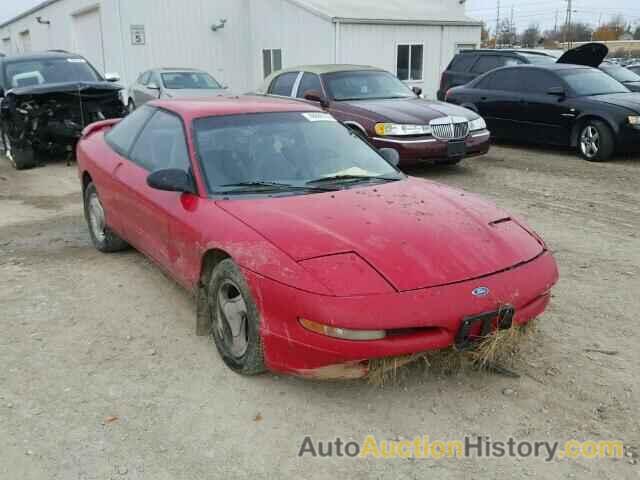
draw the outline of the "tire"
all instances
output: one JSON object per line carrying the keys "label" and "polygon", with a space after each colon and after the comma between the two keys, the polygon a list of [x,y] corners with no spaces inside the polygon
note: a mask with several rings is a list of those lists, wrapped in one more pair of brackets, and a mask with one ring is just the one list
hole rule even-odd
{"label": "tire", "polygon": [[615,150],[615,142],[613,133],[609,126],[604,122],[599,120],[589,120],[582,125],[579,131],[577,142],[578,153],[586,160],[596,162],[602,162],[608,160],[613,154]]}
{"label": "tire", "polygon": [[136,107],[135,103],[134,103],[133,99],[130,98],[127,104],[127,107],[128,113],[132,113],[135,111]]}
{"label": "tire", "polygon": [[89,183],[84,192],[84,211],[92,242],[96,249],[104,253],[111,253],[126,249],[130,246],[110,229],[105,222],[105,213],[101,203],[96,189],[94,183]]}
{"label": "tire", "polygon": [[244,375],[256,375],[262,373],[266,370],[264,361],[263,346],[260,330],[260,315],[249,288],[238,266],[230,259],[225,259],[215,266],[210,276],[207,294],[211,319],[211,333],[219,353],[226,365],[235,372]]}
{"label": "tire", "polygon": [[16,170],[23,170],[36,167],[39,163],[36,151],[32,148],[18,148],[13,145],[8,135],[3,132],[2,135],[2,139],[4,154]]}

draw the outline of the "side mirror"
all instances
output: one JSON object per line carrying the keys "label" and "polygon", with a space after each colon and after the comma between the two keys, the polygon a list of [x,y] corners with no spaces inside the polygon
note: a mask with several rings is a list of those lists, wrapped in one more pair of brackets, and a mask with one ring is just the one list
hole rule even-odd
{"label": "side mirror", "polygon": [[116,82],[120,81],[121,78],[119,74],[111,72],[112,73],[106,73],[104,79],[108,82]]}
{"label": "side mirror", "polygon": [[412,86],[412,91],[419,97],[421,96],[423,92],[422,88],[415,86],[413,88]]}
{"label": "side mirror", "polygon": [[329,103],[324,95],[320,91],[314,90],[305,91],[303,96],[305,100],[316,102],[320,103],[322,107],[328,107]]}
{"label": "side mirror", "polygon": [[154,82],[149,82],[146,87],[151,90],[160,90],[160,87]]}
{"label": "side mirror", "polygon": [[178,169],[163,169],[151,173],[147,178],[147,183],[149,187],[158,190],[174,192],[189,193],[195,193],[195,189],[190,175],[185,171]]}
{"label": "side mirror", "polygon": [[380,155],[392,165],[397,167],[400,161],[400,156],[397,150],[390,148],[380,148],[379,151]]}
{"label": "side mirror", "polygon": [[565,96],[565,92],[564,88],[560,87],[551,87],[547,92],[548,95],[563,97]]}

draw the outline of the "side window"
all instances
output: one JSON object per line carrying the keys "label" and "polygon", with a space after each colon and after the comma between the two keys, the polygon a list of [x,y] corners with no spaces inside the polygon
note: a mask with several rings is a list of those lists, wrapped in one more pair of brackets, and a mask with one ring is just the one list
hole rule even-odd
{"label": "side window", "polygon": [[108,144],[118,153],[123,156],[128,156],[132,146],[140,131],[154,113],[154,109],[149,107],[143,106],[127,116],[117,124],[106,134],[105,139]]}
{"label": "side window", "polygon": [[526,77],[522,79],[524,84],[522,88],[528,93],[541,94],[546,94],[551,89],[555,87],[562,87],[563,85],[561,80],[552,74],[538,70],[527,70],[527,74]]}
{"label": "side window", "polygon": [[481,74],[500,67],[511,65],[516,65],[524,62],[514,57],[501,56],[495,55],[482,55],[478,60],[473,67],[471,71],[474,73]]}
{"label": "side window", "polygon": [[470,54],[458,54],[452,61],[448,69],[449,70],[455,72],[464,72],[468,71],[475,61],[478,55]]}
{"label": "side window", "polygon": [[273,81],[269,90],[269,94],[284,96],[291,96],[292,92],[293,86],[300,72],[289,72],[279,76]]}
{"label": "side window", "polygon": [[399,79],[404,81],[413,80],[423,80],[423,56],[424,48],[422,44],[414,44],[412,45],[398,45],[397,50],[397,67],[396,74]]}
{"label": "side window", "polygon": [[190,171],[190,161],[182,122],[179,117],[158,109],[155,114],[147,124],[136,142],[131,155],[131,160],[151,172],[162,169],[170,168]]}
{"label": "side window", "polygon": [[305,92],[313,90],[317,91],[322,92],[321,82],[318,75],[310,73],[304,73],[298,88],[297,98],[304,98]]}
{"label": "side window", "polygon": [[522,78],[518,69],[505,69],[493,73],[486,76],[478,83],[477,88],[490,90],[509,91],[517,91],[523,89]]}
{"label": "side window", "polygon": [[146,72],[141,75],[139,83],[143,85],[147,85],[149,82],[151,76],[151,72],[149,71],[147,72]]}

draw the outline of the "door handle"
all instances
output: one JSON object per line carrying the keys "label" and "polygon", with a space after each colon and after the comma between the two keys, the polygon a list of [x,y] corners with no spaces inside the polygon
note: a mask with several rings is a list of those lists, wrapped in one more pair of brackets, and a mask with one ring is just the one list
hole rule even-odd
{"label": "door handle", "polygon": [[486,101],[487,99],[487,97],[481,97],[480,101],[481,100],[482,101]]}

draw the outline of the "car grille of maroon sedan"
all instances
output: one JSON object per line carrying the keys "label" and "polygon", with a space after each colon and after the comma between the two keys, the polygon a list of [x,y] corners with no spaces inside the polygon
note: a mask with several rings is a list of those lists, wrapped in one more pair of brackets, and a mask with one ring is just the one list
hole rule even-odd
{"label": "car grille of maroon sedan", "polygon": [[446,140],[457,140],[466,138],[469,132],[468,119],[461,117],[443,117],[431,121],[430,124],[432,131],[432,135],[436,138]]}

